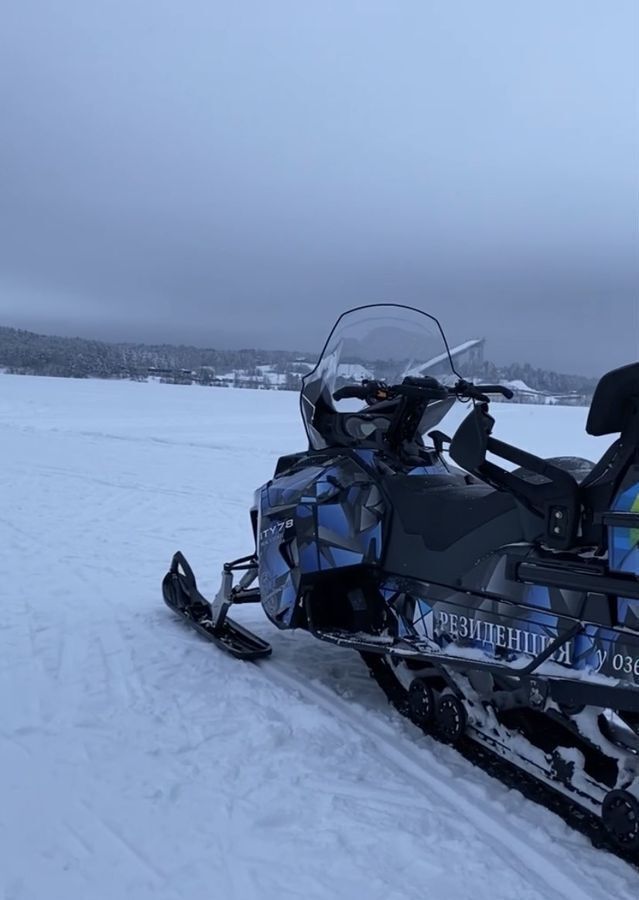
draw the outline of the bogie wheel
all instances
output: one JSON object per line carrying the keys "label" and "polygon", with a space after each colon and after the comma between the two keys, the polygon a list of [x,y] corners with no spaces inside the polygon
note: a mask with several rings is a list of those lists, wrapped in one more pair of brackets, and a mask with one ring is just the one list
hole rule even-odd
{"label": "bogie wheel", "polygon": [[467,721],[467,714],[462,702],[457,696],[451,693],[446,693],[439,698],[436,711],[436,723],[439,736],[444,742],[453,744],[459,741],[466,731]]}
{"label": "bogie wheel", "polygon": [[433,690],[425,680],[420,678],[415,678],[410,685],[408,693],[408,700],[410,717],[414,723],[421,727],[426,727],[431,723],[435,715],[435,696]]}
{"label": "bogie wheel", "polygon": [[607,794],[603,801],[602,812],[602,820],[606,829],[618,845],[626,850],[639,851],[639,800],[627,791],[621,790],[613,790]]}

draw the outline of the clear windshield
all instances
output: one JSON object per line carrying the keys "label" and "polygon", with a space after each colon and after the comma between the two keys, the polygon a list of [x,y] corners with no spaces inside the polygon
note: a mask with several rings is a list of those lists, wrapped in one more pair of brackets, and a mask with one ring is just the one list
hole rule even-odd
{"label": "clear windshield", "polygon": [[303,379],[301,397],[302,416],[312,447],[319,449],[326,445],[314,426],[315,411],[319,404],[339,412],[361,407],[361,402],[350,400],[334,401],[333,394],[339,388],[348,384],[360,384],[364,379],[385,381],[388,385],[398,384],[407,376],[433,376],[443,383],[452,384],[456,379],[445,338],[439,323],[434,317],[414,308],[395,304],[376,304],[353,309],[341,315],[332,330],[315,368]]}

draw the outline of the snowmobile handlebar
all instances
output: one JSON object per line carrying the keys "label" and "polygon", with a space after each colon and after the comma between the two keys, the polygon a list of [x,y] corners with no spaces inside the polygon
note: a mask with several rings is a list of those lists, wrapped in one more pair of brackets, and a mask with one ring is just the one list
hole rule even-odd
{"label": "snowmobile handlebar", "polygon": [[489,402],[489,394],[499,394],[503,396],[507,399],[512,399],[514,395],[513,390],[501,385],[489,385],[475,384],[460,380],[453,389],[455,394],[460,398],[465,398],[478,400],[481,402]]}
{"label": "snowmobile handlebar", "polygon": [[364,382],[359,384],[346,385],[340,388],[333,393],[333,399],[337,401],[344,399],[348,399],[352,398],[365,400],[368,397],[371,391],[370,385],[368,382]]}
{"label": "snowmobile handlebar", "polygon": [[512,399],[513,391],[501,385],[478,385],[461,379],[451,388],[446,387],[431,376],[413,377],[409,376],[399,385],[390,386],[380,381],[364,380],[359,384],[346,385],[333,392],[333,399],[337,401],[349,398],[360,399],[372,403],[400,396],[437,400],[452,396],[462,399],[471,399],[483,402],[489,402],[489,394],[500,394],[508,399]]}
{"label": "snowmobile handlebar", "polygon": [[375,403],[400,397],[412,398],[422,400],[444,399],[452,394],[451,390],[438,382],[434,377],[414,377],[408,376],[399,385],[389,385],[382,381],[374,380],[364,380],[359,384],[344,385],[333,393],[333,399],[337,401],[352,398],[364,400],[370,405]]}

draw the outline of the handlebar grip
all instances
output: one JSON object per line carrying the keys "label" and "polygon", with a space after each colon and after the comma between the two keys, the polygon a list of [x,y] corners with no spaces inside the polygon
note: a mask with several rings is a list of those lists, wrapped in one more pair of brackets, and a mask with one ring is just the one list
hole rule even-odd
{"label": "handlebar grip", "polygon": [[400,385],[393,386],[392,390],[395,395],[402,396],[419,400],[441,400],[450,396],[451,392],[445,387],[436,383],[438,387],[424,386],[417,384],[412,384],[405,381]]}
{"label": "handlebar grip", "polygon": [[489,394],[501,394],[507,399],[512,399],[515,393],[510,389],[501,385],[477,385],[477,388],[483,392]]}
{"label": "handlebar grip", "polygon": [[348,398],[365,399],[370,394],[370,386],[361,385],[346,385],[340,388],[333,393],[333,399],[337,401]]}

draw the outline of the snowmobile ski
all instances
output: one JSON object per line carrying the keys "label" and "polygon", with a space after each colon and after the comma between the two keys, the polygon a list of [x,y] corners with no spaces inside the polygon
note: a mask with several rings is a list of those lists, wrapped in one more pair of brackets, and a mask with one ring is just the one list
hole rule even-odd
{"label": "snowmobile ski", "polygon": [[[212,606],[198,590],[194,574],[183,554],[177,550],[172,560],[171,566],[162,583],[163,598],[168,607],[205,638],[238,659],[249,661],[270,656],[272,647],[268,643],[226,615],[226,609],[215,617]],[[243,595],[239,593],[234,602],[259,602],[259,592],[244,591]]]}

